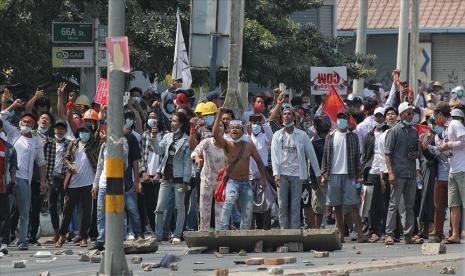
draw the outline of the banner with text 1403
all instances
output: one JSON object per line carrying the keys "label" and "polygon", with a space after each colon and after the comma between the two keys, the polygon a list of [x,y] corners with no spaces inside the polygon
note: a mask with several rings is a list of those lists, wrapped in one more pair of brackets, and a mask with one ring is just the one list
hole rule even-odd
{"label": "banner with text 1403", "polygon": [[347,76],[347,68],[344,66],[340,66],[338,67],[311,67],[310,77],[311,85],[311,94],[316,95],[320,95],[327,94],[330,90],[332,85],[335,87],[336,91],[339,95],[347,95],[347,83],[348,85]]}

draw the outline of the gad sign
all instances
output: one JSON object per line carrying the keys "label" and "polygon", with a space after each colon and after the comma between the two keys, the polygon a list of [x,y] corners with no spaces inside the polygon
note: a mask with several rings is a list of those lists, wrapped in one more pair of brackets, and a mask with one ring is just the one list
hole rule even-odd
{"label": "gad sign", "polygon": [[73,67],[94,67],[94,51],[92,47],[52,47],[52,67],[56,68]]}

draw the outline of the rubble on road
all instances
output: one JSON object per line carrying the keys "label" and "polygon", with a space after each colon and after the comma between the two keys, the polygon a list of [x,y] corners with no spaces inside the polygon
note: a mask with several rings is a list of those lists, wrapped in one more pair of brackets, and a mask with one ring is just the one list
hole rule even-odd
{"label": "rubble on road", "polygon": [[264,258],[250,258],[246,260],[245,259],[245,264],[248,265],[260,265],[264,264]]}
{"label": "rubble on road", "polygon": [[90,257],[90,262],[93,263],[100,263],[102,258],[101,256],[94,255]]}
{"label": "rubble on road", "polygon": [[195,254],[200,254],[204,252],[209,249],[206,247],[192,247],[188,248],[185,252],[185,253],[190,255]]}
{"label": "rubble on road", "polygon": [[220,268],[222,269],[216,269],[214,270],[214,274],[212,275],[217,276],[228,276],[229,274],[229,270],[227,269]]}
{"label": "rubble on road", "polygon": [[218,253],[223,254],[221,255],[228,254],[229,254],[230,250],[229,247],[219,247],[218,249]]}
{"label": "rubble on road", "polygon": [[37,251],[33,256],[33,257],[38,258],[50,258],[52,255],[50,251]]}
{"label": "rubble on road", "polygon": [[49,271],[45,271],[43,272],[39,272],[39,276],[51,276],[50,272]]}
{"label": "rubble on road", "polygon": [[329,257],[329,252],[327,251],[314,251],[314,258],[322,258]]}
{"label": "rubble on road", "polygon": [[288,253],[289,251],[288,247],[284,246],[281,246],[277,248],[276,252],[279,253]]}
{"label": "rubble on road", "polygon": [[178,271],[178,268],[177,263],[171,263],[169,266],[170,270],[173,271]]}
{"label": "rubble on road", "polygon": [[26,266],[26,261],[24,260],[16,260],[18,261],[13,261],[13,268],[25,268]]}
{"label": "rubble on road", "polygon": [[72,255],[74,254],[73,250],[69,249],[65,249],[67,250],[60,250],[55,252],[54,255],[61,255],[63,254],[68,255]]}
{"label": "rubble on road", "polygon": [[271,275],[280,275],[284,274],[284,270],[280,267],[273,267],[268,269],[268,274]]}
{"label": "rubble on road", "polygon": [[90,261],[90,257],[86,254],[81,254],[80,257],[79,261],[82,262],[88,262]]}
{"label": "rubble on road", "polygon": [[247,251],[243,250],[244,249],[241,249],[238,254],[240,256],[247,256]]}
{"label": "rubble on road", "polygon": [[142,262],[142,258],[138,256],[133,256],[131,259],[131,263],[134,264],[140,264]]}
{"label": "rubble on road", "polygon": [[217,258],[223,258],[223,254],[220,253],[215,251],[214,254]]}
{"label": "rubble on road", "polygon": [[445,254],[447,249],[445,245],[442,243],[423,243],[421,249],[422,256],[423,255],[434,255]]}
{"label": "rubble on road", "polygon": [[155,238],[151,238],[149,239],[144,239],[124,241],[123,243],[124,253],[127,254],[137,254],[152,253],[157,251],[158,249],[158,243],[156,239]]}
{"label": "rubble on road", "polygon": [[455,274],[456,268],[453,266],[444,266],[440,271],[439,273],[442,274]]}

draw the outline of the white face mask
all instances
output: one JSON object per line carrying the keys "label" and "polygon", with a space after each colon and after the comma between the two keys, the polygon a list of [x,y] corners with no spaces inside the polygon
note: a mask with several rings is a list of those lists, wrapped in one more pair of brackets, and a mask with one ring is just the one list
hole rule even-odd
{"label": "white face mask", "polygon": [[24,125],[20,125],[20,129],[22,134],[28,134],[33,130],[29,127]]}
{"label": "white face mask", "polygon": [[61,141],[64,137],[65,136],[61,134],[59,135],[55,134],[55,139]]}
{"label": "white face mask", "polygon": [[47,133],[48,129],[49,128],[38,127],[38,131],[42,134],[43,134]]}
{"label": "white face mask", "polygon": [[232,139],[233,143],[238,143],[242,141],[242,135],[240,138],[236,139]]}

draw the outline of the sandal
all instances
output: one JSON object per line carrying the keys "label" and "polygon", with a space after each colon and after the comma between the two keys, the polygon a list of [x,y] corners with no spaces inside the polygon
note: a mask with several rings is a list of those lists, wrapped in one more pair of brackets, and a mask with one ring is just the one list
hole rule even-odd
{"label": "sandal", "polygon": [[449,238],[444,240],[444,244],[459,244],[462,242],[459,240],[454,240],[449,237]]}
{"label": "sandal", "polygon": [[370,243],[375,243],[379,241],[380,239],[380,237],[376,234],[372,234],[368,241]]}
{"label": "sandal", "polygon": [[54,247],[61,248],[66,241],[66,237],[65,235],[61,235],[58,240],[58,242],[54,245],[56,246]]}
{"label": "sandal", "polygon": [[386,236],[385,241],[385,245],[394,245],[395,241],[394,243],[394,240],[392,236]]}
{"label": "sandal", "polygon": [[417,235],[412,237],[406,236],[404,242],[405,240],[405,244],[423,244],[424,242],[424,240],[418,236]]}

